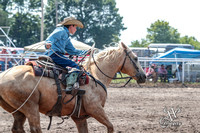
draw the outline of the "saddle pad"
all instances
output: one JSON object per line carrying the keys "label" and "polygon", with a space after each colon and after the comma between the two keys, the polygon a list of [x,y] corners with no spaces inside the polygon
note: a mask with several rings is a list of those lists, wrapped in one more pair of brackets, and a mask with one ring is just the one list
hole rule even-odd
{"label": "saddle pad", "polygon": [[35,76],[42,76],[43,75],[45,77],[54,78],[54,74],[53,69],[55,69],[55,73],[58,75],[62,74],[66,74],[66,70],[63,70],[63,72],[60,68],[56,69],[56,67],[50,67],[46,66],[45,68],[38,64],[37,61],[31,61],[25,64],[27,65],[31,65],[33,68]]}
{"label": "saddle pad", "polygon": [[[42,76],[52,78],[54,79],[54,74],[53,69],[55,69],[55,73],[60,76],[58,76],[61,81],[61,83],[65,86],[67,85],[66,80],[66,74],[69,74],[67,70],[64,69],[64,70],[59,67],[60,68],[50,66],[46,66],[44,69],[43,64],[41,67],[40,63],[39,63],[36,61],[31,61],[25,64],[27,65],[31,65],[33,68],[35,76],[40,76],[44,75]],[[82,73],[79,78],[79,82],[78,80],[80,86],[87,84],[89,84],[89,78],[87,74],[83,73]]]}

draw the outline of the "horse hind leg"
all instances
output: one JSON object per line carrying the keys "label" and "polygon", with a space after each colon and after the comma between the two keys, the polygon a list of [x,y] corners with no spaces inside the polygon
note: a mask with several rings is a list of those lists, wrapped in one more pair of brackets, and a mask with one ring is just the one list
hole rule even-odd
{"label": "horse hind leg", "polygon": [[[17,112],[13,114],[14,121],[13,125],[12,130],[13,133],[25,133],[23,126],[25,122],[26,118],[24,114],[18,111]],[[0,98],[0,106],[6,110],[6,111],[11,112],[15,110],[15,109],[5,102],[2,98],[1,96]]]}
{"label": "horse hind leg", "polygon": [[72,120],[75,122],[79,133],[88,133],[87,119],[85,118],[81,119],[81,118],[72,117]]}
{"label": "horse hind leg", "polygon": [[23,126],[25,122],[26,118],[26,116],[22,113],[18,111],[17,112],[13,114],[14,119],[14,123],[12,128],[12,132],[15,133],[25,133]]}
{"label": "horse hind leg", "polygon": [[[14,123],[12,128],[12,132],[15,133],[25,133],[24,128],[23,130],[23,126],[27,117],[29,124],[30,128],[30,132],[33,133],[42,133],[40,125],[40,119],[39,110],[38,112],[37,108],[33,109],[32,109],[31,113],[30,111],[28,112],[27,110],[27,114],[26,115],[18,111],[17,112],[13,114],[14,119]],[[27,109],[29,110],[31,109]]]}
{"label": "horse hind leg", "polygon": [[30,128],[30,132],[33,133],[42,133],[40,125],[40,119],[39,108],[36,104],[34,107],[35,108],[31,108],[27,109],[32,111],[30,112],[31,111],[27,112],[29,114],[26,114],[26,116],[28,120]]}

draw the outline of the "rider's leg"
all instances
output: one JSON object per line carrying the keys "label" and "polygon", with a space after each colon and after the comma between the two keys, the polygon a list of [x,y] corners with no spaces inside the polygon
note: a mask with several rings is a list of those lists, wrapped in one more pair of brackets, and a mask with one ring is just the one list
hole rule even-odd
{"label": "rider's leg", "polygon": [[65,56],[61,54],[58,53],[54,54],[56,53],[53,54],[50,56],[52,59],[56,64],[61,66],[65,68],[68,66],[70,67],[79,69],[79,67],[76,63]]}
{"label": "rider's leg", "polygon": [[[79,87],[79,83],[76,81],[78,81],[78,77],[80,70],[79,66],[76,63],[65,56],[61,54],[53,53],[55,54],[53,54],[50,56],[55,63],[56,64],[63,67],[64,68],[68,67],[72,67],[71,71],[70,69],[69,72],[70,73],[72,74],[67,75],[66,81],[67,83],[67,88],[74,88],[78,89]],[[74,68],[77,69],[79,70],[74,70]]]}

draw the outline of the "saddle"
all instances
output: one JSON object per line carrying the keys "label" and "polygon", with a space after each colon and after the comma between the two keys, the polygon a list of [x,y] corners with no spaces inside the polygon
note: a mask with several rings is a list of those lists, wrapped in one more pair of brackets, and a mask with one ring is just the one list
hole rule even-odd
{"label": "saddle", "polygon": [[51,58],[47,56],[41,56],[35,61],[31,61],[25,64],[27,65],[31,65],[33,68],[35,76],[42,76],[52,78],[54,79],[55,78],[54,74],[58,75],[58,77],[61,83],[66,87],[71,88],[75,82],[79,82],[80,87],[81,86],[89,83],[89,78],[85,72],[77,69],[69,68],[71,67],[64,68],[60,66],[55,64]]}

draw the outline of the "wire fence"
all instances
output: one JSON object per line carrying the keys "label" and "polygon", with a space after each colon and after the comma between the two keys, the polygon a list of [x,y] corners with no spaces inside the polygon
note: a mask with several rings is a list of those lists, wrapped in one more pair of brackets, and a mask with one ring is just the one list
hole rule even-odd
{"label": "wire fence", "polygon": [[[165,67],[170,66],[171,66],[171,71],[174,76],[172,77],[171,78],[172,82],[173,80],[177,80],[183,83],[186,82],[200,82],[200,59],[186,58],[165,58],[159,59],[144,57],[139,57],[139,61],[142,67],[145,71],[146,72],[147,68],[150,68],[152,64],[155,64],[158,69],[161,65],[162,63]],[[14,66],[20,65],[24,65],[27,62],[33,60],[37,60],[40,55],[32,55],[14,54],[0,54],[0,70],[2,71],[2,61],[1,59],[4,59],[4,70],[7,70],[9,67],[9,62],[13,63],[12,64],[12,68]],[[182,71],[177,71],[180,64],[182,65]],[[76,60],[78,59],[79,61],[81,57],[77,57],[73,59]]]}

